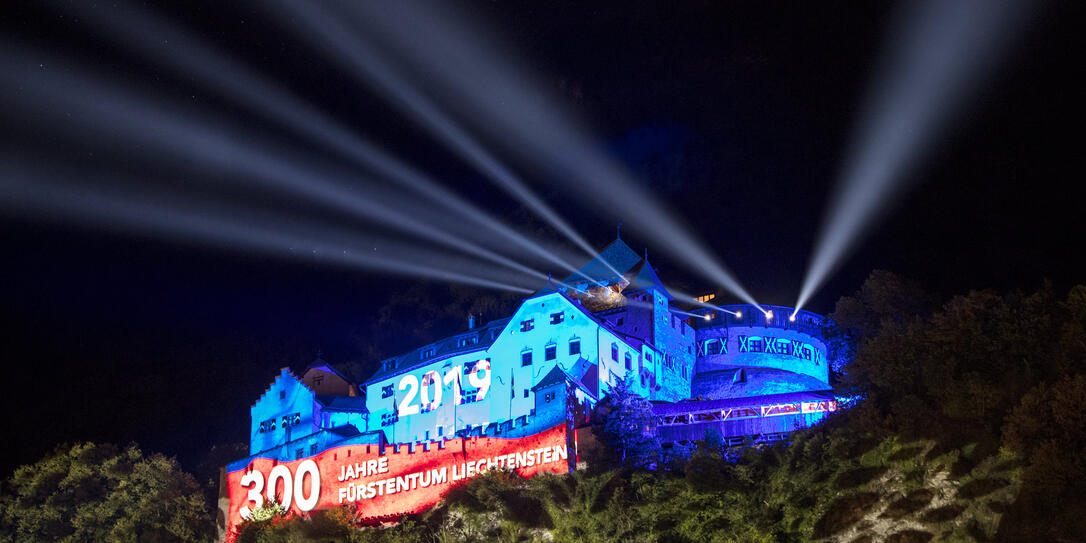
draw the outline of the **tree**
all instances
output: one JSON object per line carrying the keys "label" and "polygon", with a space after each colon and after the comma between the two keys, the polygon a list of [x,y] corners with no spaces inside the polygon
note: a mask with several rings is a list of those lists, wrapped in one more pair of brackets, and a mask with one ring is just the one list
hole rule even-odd
{"label": "tree", "polygon": [[134,443],[123,450],[113,445],[83,443],[60,447],[37,463],[20,467],[7,482],[0,510],[0,540],[16,542],[60,541],[81,542],[171,542],[211,540],[214,529],[206,501],[193,477],[181,471],[176,461],[158,454],[144,456]]}
{"label": "tree", "polygon": [[865,339],[876,336],[885,324],[906,324],[916,319],[930,314],[935,305],[932,297],[918,283],[884,270],[875,270],[870,274],[861,287],[852,297],[846,296],[839,299],[830,317],[839,332],[860,342]]}
{"label": "tree", "polygon": [[724,462],[719,448],[715,447],[708,443],[703,441],[698,446],[684,466],[684,474],[687,484],[693,489],[699,492],[714,492],[722,489],[726,480],[724,473]]}
{"label": "tree", "polygon": [[1086,498],[1086,492],[1080,483],[1086,478],[1086,457],[1079,453],[1086,448],[1086,375],[1080,374],[1057,381],[1053,386],[1039,385],[1023,397],[1021,402],[1008,418],[1004,430],[1003,441],[1006,446],[1029,459],[1029,467],[1025,474],[1027,482],[1032,486],[1058,496],[1063,492],[1072,491]]}
{"label": "tree", "polygon": [[830,314],[823,332],[829,352],[828,356],[835,378],[847,371],[845,365],[855,357],[857,348],[866,341],[878,336],[884,327],[904,327],[930,314],[935,304],[931,296],[922,289],[918,283],[901,277],[889,271],[875,270],[868,277],[860,289],[854,295],[840,298],[836,304],[834,312]]}
{"label": "tree", "polygon": [[1078,539],[1086,532],[1086,489],[1082,483],[1086,475],[1086,459],[1081,452],[1086,448],[1086,376],[1081,373],[1060,380],[1051,385],[1039,385],[1024,396],[1019,405],[1007,419],[1003,434],[1003,445],[1028,461],[1024,472],[1022,490],[1000,525],[1000,540],[1011,541],[1041,540],[1052,541],[1070,541]]}
{"label": "tree", "polygon": [[604,469],[617,466],[646,467],[654,460],[659,449],[659,444],[655,436],[655,417],[650,402],[632,390],[628,379],[624,379],[612,389],[611,393],[604,398],[595,406],[592,416],[593,423],[592,432],[602,447],[598,454],[597,462],[604,465],[598,466]]}
{"label": "tree", "polygon": [[[936,438],[932,431],[964,437],[963,431],[974,434],[971,439],[997,440],[1006,417],[1029,390],[1040,384],[1051,383],[1086,370],[1086,289],[1075,287],[1064,301],[1057,298],[1048,284],[1032,293],[1013,292],[1002,296],[990,291],[975,291],[953,298],[930,316],[916,312],[902,292],[916,291],[884,277],[877,280],[874,273],[856,299],[842,299],[833,317],[839,325],[857,333],[856,356],[848,368],[847,381],[866,401],[857,407],[867,427],[920,432]],[[873,282],[882,283],[883,288],[868,287]]]}

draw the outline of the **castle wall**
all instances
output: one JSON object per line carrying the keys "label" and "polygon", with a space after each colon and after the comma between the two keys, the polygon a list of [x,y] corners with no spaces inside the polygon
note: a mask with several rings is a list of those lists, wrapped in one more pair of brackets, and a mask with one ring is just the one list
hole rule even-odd
{"label": "castle wall", "polygon": [[512,439],[489,437],[474,437],[412,445],[388,445],[373,441],[373,435],[365,435],[343,441],[310,457],[285,460],[262,455],[233,462],[225,470],[225,500],[220,501],[221,528],[224,535],[265,501],[276,500],[295,515],[354,503],[361,518],[376,522],[401,519],[403,515],[417,513],[435,504],[454,485],[480,475],[491,469],[512,469],[522,476],[527,477],[544,472],[567,473],[574,458],[569,443],[577,443],[564,423],[528,436]]}
{"label": "castle wall", "polygon": [[695,356],[693,351],[695,331],[683,318],[670,311],[668,299],[659,291],[653,290],[653,329],[654,343],[659,353],[657,363],[657,382],[660,390],[654,390],[650,396],[651,400],[678,401],[690,398],[691,381],[695,372]]}
{"label": "castle wall", "polygon": [[732,326],[701,327],[697,332],[697,369],[699,373],[739,367],[760,367],[780,369],[813,377],[826,384],[829,379],[829,366],[827,362],[827,349],[820,340],[806,333],[795,330],[761,326]]}

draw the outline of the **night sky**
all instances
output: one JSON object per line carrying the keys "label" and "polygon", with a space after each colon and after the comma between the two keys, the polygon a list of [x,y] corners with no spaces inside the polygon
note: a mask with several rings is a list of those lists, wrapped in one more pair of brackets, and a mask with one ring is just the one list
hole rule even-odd
{"label": "night sky", "polygon": [[[325,359],[364,371],[379,359],[464,328],[469,310],[500,319],[518,297],[499,292],[391,276],[300,257],[251,253],[63,222],[0,208],[2,323],[0,354],[5,366],[3,473],[39,457],[58,443],[85,440],[140,443],[145,449],[176,455],[193,470],[210,445],[247,441],[249,406],[283,365],[300,370],[322,350]],[[796,299],[831,189],[846,160],[853,128],[897,5],[885,3],[729,2],[594,3],[578,2],[472,2],[464,10],[491,29],[593,135],[601,148],[626,165],[726,263],[758,301],[789,306]],[[1060,293],[1084,278],[1082,171],[1084,71],[1081,3],[1045,4],[999,69],[910,175],[909,186],[808,306],[827,313],[839,297],[853,293],[874,268],[910,276],[943,298],[972,289],[1034,289],[1049,279]],[[185,7],[148,5],[148,9],[217,46],[449,186],[519,230],[561,244],[561,237],[367,87],[359,85],[248,2],[185,2]],[[139,89],[152,99],[183,105],[287,143],[292,135],[264,124],[186,76],[156,65],[90,30],[65,8],[32,2],[4,6],[0,21],[5,46],[52,58]],[[99,149],[63,126],[51,126],[0,102],[5,152],[45,163],[67,163],[88,172],[215,177],[217,172],[187,171],[184,164],[136,159],[117,149]],[[562,191],[538,173],[519,171],[538,193],[598,249],[615,239],[615,222],[599,206]],[[687,267],[648,246],[662,280],[693,294],[715,289]],[[335,222],[336,217],[251,191],[213,194],[238,204]],[[622,237],[638,252],[647,245],[630,233]]]}

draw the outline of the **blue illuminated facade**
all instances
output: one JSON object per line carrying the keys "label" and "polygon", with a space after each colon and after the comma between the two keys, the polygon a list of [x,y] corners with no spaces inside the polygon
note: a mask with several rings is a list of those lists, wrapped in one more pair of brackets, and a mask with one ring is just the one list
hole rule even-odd
{"label": "blue illuminated facade", "polygon": [[250,455],[260,455],[282,461],[294,460],[315,454],[350,438],[362,438],[364,442],[380,443],[380,436],[363,436],[368,420],[364,399],[352,390],[358,390],[347,379],[318,359],[299,378],[287,368],[281,369],[277,377],[251,407]]}
{"label": "blue illuminated facade", "polygon": [[838,408],[829,383],[830,370],[821,331],[824,318],[811,312],[778,306],[727,305],[714,309],[694,309],[693,313],[702,316],[691,320],[696,328],[697,348],[696,367],[689,400],[653,407],[658,416],[658,436],[664,444],[702,440],[707,430],[714,430],[728,442],[739,443],[745,439],[764,440],[780,439],[791,431],[814,424]]}
{"label": "blue illuminated facade", "polygon": [[318,358],[299,378],[285,368],[252,407],[250,453],[290,460],[320,452],[334,443],[424,443],[467,435],[518,437],[563,424],[581,425],[593,405],[623,379],[656,406],[662,443],[700,440],[707,427],[715,427],[726,439],[775,435],[813,424],[837,407],[830,392],[826,347],[820,338],[821,316],[801,310],[790,320],[791,308],[761,306],[772,311],[771,319],[753,305],[681,310],[649,262],[618,239],[576,272],[526,298],[512,316],[477,325],[472,318],[466,331],[382,361],[377,370],[365,383],[355,384]]}

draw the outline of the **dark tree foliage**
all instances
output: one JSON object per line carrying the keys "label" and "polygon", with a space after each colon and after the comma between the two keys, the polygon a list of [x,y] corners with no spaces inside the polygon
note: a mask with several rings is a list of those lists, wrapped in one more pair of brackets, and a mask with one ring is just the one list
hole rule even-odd
{"label": "dark tree foliage", "polygon": [[604,398],[594,407],[592,415],[592,433],[600,445],[595,454],[597,458],[590,458],[588,463],[606,467],[620,466],[633,467],[645,467],[655,461],[659,448],[659,444],[655,437],[655,419],[651,404],[643,397],[631,390],[628,381],[624,380],[612,389],[611,393]]}
{"label": "dark tree foliage", "polygon": [[[1086,474],[1086,462],[1081,453],[1086,447],[1086,289],[1078,285],[1061,300],[1048,284],[1033,293],[976,291],[954,298],[928,316],[918,304],[909,304],[909,296],[922,296],[906,283],[886,274],[875,273],[856,297],[841,299],[832,318],[840,330],[848,330],[855,343],[855,358],[845,378],[851,390],[864,397],[853,414],[863,430],[928,437],[950,446],[970,441],[991,452],[1001,445],[1026,459],[1023,492],[1000,527],[1002,539],[1031,538],[1031,530],[1042,528],[1050,539],[1086,531],[1086,492],[1082,483]],[[965,474],[973,463],[961,465],[955,474]]]}
{"label": "dark tree foliage", "polygon": [[918,283],[884,270],[874,270],[854,296],[839,299],[831,316],[836,326],[843,334],[857,342],[876,336],[886,324],[906,324],[912,322],[918,317],[929,316],[936,306],[934,299],[930,294],[926,293]]}
{"label": "dark tree foliage", "polygon": [[1027,456],[1031,461],[1025,477],[1031,486],[1049,491],[1067,488],[1086,495],[1086,457],[1081,452],[1086,450],[1086,391],[1086,376],[1078,375],[1063,379],[1051,386],[1041,385],[1030,391],[1010,416],[1004,430],[1004,443]]}
{"label": "dark tree foliage", "polygon": [[879,334],[884,327],[895,327],[907,325],[930,315],[935,306],[933,298],[921,288],[919,284],[884,270],[875,270],[865,281],[860,290],[850,297],[843,297],[837,302],[834,313],[830,314],[823,332],[829,351],[828,355],[832,371],[831,379],[848,389],[852,386],[850,392],[861,394],[867,392],[861,387],[857,388],[856,380],[842,379],[843,374],[847,372],[846,364],[854,359],[859,346]]}
{"label": "dark tree foliage", "polygon": [[15,542],[64,541],[73,542],[176,542],[211,541],[214,529],[207,504],[200,488],[192,477],[180,470],[176,460],[156,454],[145,457],[135,445],[122,449],[111,445],[83,444],[64,446],[37,463],[20,467],[7,482],[0,506],[0,540]]}
{"label": "dark tree foliage", "polygon": [[702,443],[694,452],[684,466],[684,473],[687,484],[696,491],[707,492],[717,490],[723,487],[725,483],[724,465],[722,457],[718,449]]}
{"label": "dark tree foliage", "polygon": [[304,517],[293,515],[283,515],[281,511],[276,511],[269,519],[242,521],[227,538],[227,543],[286,543],[291,542],[304,543],[330,543],[364,541],[381,541],[379,533],[361,532],[357,526],[357,512],[353,507],[344,506],[314,512]]}
{"label": "dark tree foliage", "polygon": [[1086,455],[1086,388],[1086,374],[1063,378],[1052,385],[1039,385],[1028,393],[1010,416],[1004,428],[1004,444],[1023,455],[1028,461],[1023,477],[1023,490],[1001,526],[1007,540],[1061,540],[1072,534],[1079,536],[1086,533]]}
{"label": "dark tree foliage", "polygon": [[922,305],[908,303],[908,296],[922,296],[906,283],[880,273],[872,275],[858,297],[842,299],[832,319],[842,328],[856,331],[856,357],[848,369],[846,383],[868,399],[859,406],[871,427],[929,432],[936,427],[955,432],[966,429],[997,437],[1006,416],[1032,387],[1084,371],[1086,365],[1080,345],[1084,320],[1073,311],[1075,292],[1065,301],[1059,301],[1048,286],[1032,294],[1014,293],[1003,296],[985,290],[953,298],[930,317],[921,312]]}

